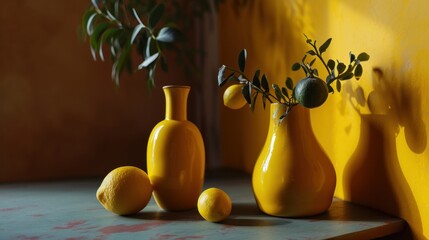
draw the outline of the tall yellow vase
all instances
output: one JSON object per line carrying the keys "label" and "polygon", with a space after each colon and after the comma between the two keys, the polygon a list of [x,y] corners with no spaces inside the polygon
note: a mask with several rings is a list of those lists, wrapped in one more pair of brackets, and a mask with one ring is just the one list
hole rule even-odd
{"label": "tall yellow vase", "polygon": [[163,87],[166,100],[166,106],[165,119],[157,124],[152,131],[148,141],[147,152],[147,167],[148,175],[154,188],[153,195],[158,206],[163,209],[169,211],[179,211],[188,210],[196,207],[198,198],[201,192],[204,180],[205,160],[205,151],[203,139],[199,130],[193,123],[187,120],[187,98],[190,90],[190,86],[179,86],[175,85]]}
{"label": "tall yellow vase", "polygon": [[253,171],[252,180],[253,189],[256,201],[260,210],[270,215],[282,217],[301,217],[315,215],[326,211],[331,205],[336,183],[336,177],[334,168],[330,160],[317,141],[311,127],[310,118],[308,109],[298,106],[294,107],[289,113],[287,117],[280,121],[280,116],[286,111],[286,106],[276,103],[270,105],[271,117],[267,139],[259,157],[258,158]]}

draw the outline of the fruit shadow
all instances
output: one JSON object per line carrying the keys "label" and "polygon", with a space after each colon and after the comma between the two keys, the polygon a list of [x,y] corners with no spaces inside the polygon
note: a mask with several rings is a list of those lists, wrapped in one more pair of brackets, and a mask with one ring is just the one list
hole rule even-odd
{"label": "fruit shadow", "polygon": [[[268,226],[272,226],[283,225],[291,222],[287,220],[282,218],[274,218],[264,214],[257,207],[254,203],[233,203],[232,211],[230,217],[223,221],[215,224],[231,226],[257,226],[261,227]],[[148,220],[173,221],[188,221],[192,222],[201,221],[205,221],[199,214],[197,209],[193,209],[188,211],[176,211],[178,212],[160,210],[158,211],[142,211],[136,214],[132,215],[124,216],[124,217],[137,219]]]}

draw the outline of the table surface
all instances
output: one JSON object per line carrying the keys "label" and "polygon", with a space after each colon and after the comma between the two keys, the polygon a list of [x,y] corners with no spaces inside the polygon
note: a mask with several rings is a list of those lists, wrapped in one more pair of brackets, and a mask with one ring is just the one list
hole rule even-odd
{"label": "table surface", "polygon": [[152,198],[146,209],[135,215],[126,217],[115,215],[105,210],[98,202],[95,197],[95,193],[102,180],[97,179],[89,180],[50,182],[0,184],[0,239],[73,239],[77,240],[92,239],[162,239],[166,240],[173,239],[288,239],[370,239],[385,236],[402,230],[405,221],[369,209],[336,199],[326,213],[312,217],[304,218],[281,218],[268,216],[259,211],[253,197],[250,178],[246,177],[225,178],[219,179],[213,178],[206,180],[204,188],[215,187],[221,188],[229,194],[233,203],[233,209],[230,217],[222,223],[211,223],[202,219],[196,209],[184,212],[167,212],[159,209]]}

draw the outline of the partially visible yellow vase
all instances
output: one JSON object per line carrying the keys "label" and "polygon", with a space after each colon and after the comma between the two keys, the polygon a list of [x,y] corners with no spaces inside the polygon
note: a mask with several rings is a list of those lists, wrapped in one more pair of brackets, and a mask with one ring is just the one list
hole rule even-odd
{"label": "partially visible yellow vase", "polygon": [[294,107],[289,113],[287,117],[280,121],[280,116],[286,111],[286,106],[276,103],[270,104],[271,117],[268,135],[264,146],[254,168],[252,179],[253,189],[256,201],[260,210],[270,215],[284,217],[301,217],[315,215],[326,211],[331,205],[336,183],[336,177],[334,168],[330,160],[317,141],[311,127],[310,118],[308,109],[298,106]]}
{"label": "partially visible yellow vase", "polygon": [[203,139],[199,130],[193,123],[187,120],[187,98],[190,90],[190,86],[175,86],[164,86],[163,88],[166,99],[166,106],[165,119],[157,124],[152,131],[148,141],[147,154],[147,167],[148,175],[154,188],[153,195],[158,206],[163,209],[169,211],[177,211],[188,210],[196,207],[198,198],[201,192],[204,180],[205,160],[205,151]]}

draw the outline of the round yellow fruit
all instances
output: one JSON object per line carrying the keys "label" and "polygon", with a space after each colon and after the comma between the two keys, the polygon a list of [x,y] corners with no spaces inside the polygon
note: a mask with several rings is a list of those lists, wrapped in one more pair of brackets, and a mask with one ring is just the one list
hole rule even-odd
{"label": "round yellow fruit", "polygon": [[242,89],[243,85],[239,84],[235,84],[230,86],[224,91],[223,98],[224,105],[232,109],[239,109],[246,105],[246,101],[242,94]]}
{"label": "round yellow fruit", "polygon": [[229,217],[230,213],[231,213],[232,205],[230,197],[223,191],[217,188],[210,188],[202,192],[198,200],[198,210],[201,216],[206,220],[212,222],[219,222],[224,220]]}
{"label": "round yellow fruit", "polygon": [[303,106],[309,108],[313,108],[321,106],[326,100],[328,96],[329,92],[327,85],[322,79],[315,77],[306,77],[299,81],[295,87],[294,92],[295,99]]}
{"label": "round yellow fruit", "polygon": [[142,169],[131,166],[123,166],[115,169],[106,175],[96,193],[96,197],[105,209],[119,215],[127,215],[136,213],[143,209],[148,203],[151,197],[153,188],[150,182],[148,175]]}

